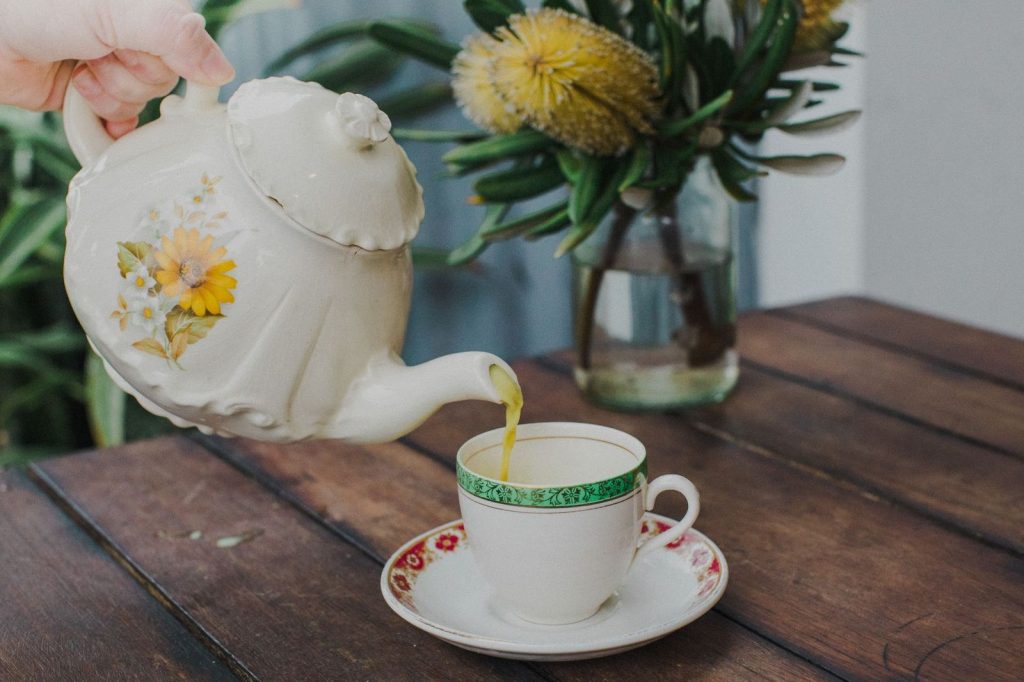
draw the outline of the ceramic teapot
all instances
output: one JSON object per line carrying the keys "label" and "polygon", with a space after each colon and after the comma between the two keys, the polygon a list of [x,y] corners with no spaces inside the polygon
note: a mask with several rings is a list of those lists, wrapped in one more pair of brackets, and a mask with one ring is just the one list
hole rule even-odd
{"label": "ceramic teapot", "polygon": [[493,364],[514,375],[503,361],[489,353],[457,353],[409,368],[399,358],[411,299],[411,242],[425,213],[415,169],[389,133],[390,121],[371,99],[351,93],[339,94],[287,77],[246,82],[225,105],[218,102],[218,89],[188,84],[184,95],[164,98],[160,118],[114,142],[74,88],[69,89],[63,118],[69,143],[83,166],[69,188],[65,284],[74,311],[113,380],[151,412],[206,432],[283,442],[321,437],[371,443],[391,440],[413,429],[444,403],[467,399],[500,400],[488,374]]}

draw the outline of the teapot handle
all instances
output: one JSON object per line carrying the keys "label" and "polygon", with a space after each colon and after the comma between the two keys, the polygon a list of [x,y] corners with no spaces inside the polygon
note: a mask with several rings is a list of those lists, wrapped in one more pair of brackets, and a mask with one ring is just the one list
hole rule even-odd
{"label": "teapot handle", "polygon": [[65,95],[62,113],[65,134],[72,151],[83,167],[89,166],[114,142],[114,138],[108,134],[102,120],[92,111],[84,97],[78,91],[70,81]]}
{"label": "teapot handle", "polygon": [[[72,151],[83,167],[90,166],[115,140],[107,132],[102,119],[93,112],[85,99],[77,90],[70,82],[64,97],[63,120],[65,134]],[[189,110],[201,110],[217,104],[219,92],[219,86],[208,86],[186,81],[186,93],[184,99],[184,109]]]}

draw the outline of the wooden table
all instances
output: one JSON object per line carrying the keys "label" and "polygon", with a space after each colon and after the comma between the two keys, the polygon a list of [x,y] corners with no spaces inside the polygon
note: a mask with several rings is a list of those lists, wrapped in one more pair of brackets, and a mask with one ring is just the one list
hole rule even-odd
{"label": "wooden table", "polygon": [[726,404],[679,415],[613,413],[582,402],[571,381],[566,353],[515,364],[527,395],[525,421],[576,420],[608,424],[635,434],[648,445],[653,475],[678,470],[695,480],[704,500],[698,526],[721,546],[730,563],[731,581],[722,602],[706,617],[646,648],[605,659],[563,664],[531,664],[492,659],[453,648],[405,624],[386,607],[377,587],[383,560],[410,536],[458,516],[452,458],[459,443],[502,422],[499,407],[467,403],[449,406],[402,442],[365,448],[324,441],[287,447],[185,435],[44,461],[22,472],[0,473],[0,679],[164,678],[357,679],[787,679],[1024,679],[1024,343],[863,299],[846,298],[746,315],[740,325],[742,383]]}

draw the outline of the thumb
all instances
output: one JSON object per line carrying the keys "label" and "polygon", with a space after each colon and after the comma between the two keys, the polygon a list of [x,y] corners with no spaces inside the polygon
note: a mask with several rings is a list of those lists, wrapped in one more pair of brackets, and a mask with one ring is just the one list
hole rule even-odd
{"label": "thumb", "polygon": [[205,18],[175,0],[134,0],[129,2],[115,2],[103,3],[111,14],[102,25],[111,27],[111,36],[105,42],[113,48],[142,51],[158,56],[177,74],[187,79],[210,85],[222,85],[234,77],[235,71],[214,40],[205,30]]}

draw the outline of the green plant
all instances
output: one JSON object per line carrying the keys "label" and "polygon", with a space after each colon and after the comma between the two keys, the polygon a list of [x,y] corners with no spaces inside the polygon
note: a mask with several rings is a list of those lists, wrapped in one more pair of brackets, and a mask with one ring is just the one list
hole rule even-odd
{"label": "green plant", "polygon": [[[477,175],[473,202],[490,206],[479,229],[447,258],[450,264],[469,262],[493,242],[520,236],[532,240],[562,232],[556,255],[567,253],[587,239],[628,189],[653,194],[677,194],[699,155],[709,155],[725,188],[738,200],[754,200],[747,181],[770,170],[814,175],[836,170],[845,160],[837,154],[761,157],[751,149],[770,128],[794,135],[823,133],[851,124],[860,114],[854,111],[793,123],[790,117],[822,104],[822,97],[838,85],[785,76],[789,72],[816,65],[842,67],[834,56],[858,54],[837,45],[849,26],[831,19],[831,12],[842,0],[584,0],[542,0],[540,11],[528,9],[521,0],[464,0],[465,10],[482,31],[459,47],[398,19],[373,22],[368,33],[384,45],[451,73],[463,109],[484,131],[397,130],[396,137],[459,144],[441,157],[451,175]],[[655,87],[649,102],[654,111],[640,110],[628,76],[643,77],[643,70],[623,68],[636,49],[647,55]],[[567,188],[550,206],[523,216],[512,213],[518,203]],[[609,136],[629,143],[608,148]],[[605,72],[622,77],[603,80]]]}

